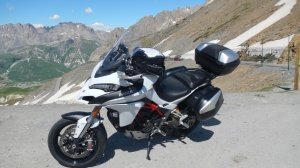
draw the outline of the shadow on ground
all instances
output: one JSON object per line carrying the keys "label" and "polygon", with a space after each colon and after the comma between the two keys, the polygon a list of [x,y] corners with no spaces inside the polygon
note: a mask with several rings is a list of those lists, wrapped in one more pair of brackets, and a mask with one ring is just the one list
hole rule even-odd
{"label": "shadow on ground", "polygon": [[277,87],[286,91],[291,91],[293,89],[286,87],[277,86]]}
{"label": "shadow on ground", "polygon": [[[145,158],[146,160],[147,139],[140,140],[136,140],[132,138],[127,137],[121,133],[117,132],[108,138],[108,139],[106,147],[104,153],[104,157],[100,158],[98,162],[97,162],[95,166],[102,164],[108,161],[114,157],[115,155],[115,150],[120,149],[124,151],[131,152],[139,151],[140,150],[144,150],[145,152]],[[214,132],[210,131],[202,127],[204,126],[208,126],[206,127],[218,125],[222,122],[214,118],[213,118],[209,120],[201,123],[189,134],[185,137],[177,138],[170,136],[158,136],[154,137],[151,141],[151,148],[152,148],[156,145],[160,145],[166,148],[168,147],[164,144],[170,143],[174,143],[175,141],[179,141],[183,143],[183,144],[187,144],[184,140],[187,138],[195,142],[200,142],[208,140],[213,136]],[[150,156],[151,158],[151,154],[150,152]]]}

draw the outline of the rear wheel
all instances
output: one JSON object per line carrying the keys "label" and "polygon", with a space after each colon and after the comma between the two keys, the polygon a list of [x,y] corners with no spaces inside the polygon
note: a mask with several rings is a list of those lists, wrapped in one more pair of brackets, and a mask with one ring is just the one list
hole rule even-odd
{"label": "rear wheel", "polygon": [[180,137],[185,136],[189,134],[191,132],[198,126],[199,122],[194,114],[189,113],[189,116],[185,119],[182,121],[190,127],[188,128],[187,128],[181,125],[174,127],[172,131],[171,130],[171,135],[175,137]]}
{"label": "rear wheel", "polygon": [[80,141],[76,148],[72,148],[73,142],[73,136],[75,131],[76,125],[76,121],[73,121],[65,119],[61,119],[52,127],[49,133],[48,138],[48,146],[51,153],[54,158],[62,165],[68,167],[85,167],[90,166],[96,162],[103,154],[107,139],[106,131],[102,123],[96,128],[88,130]]}

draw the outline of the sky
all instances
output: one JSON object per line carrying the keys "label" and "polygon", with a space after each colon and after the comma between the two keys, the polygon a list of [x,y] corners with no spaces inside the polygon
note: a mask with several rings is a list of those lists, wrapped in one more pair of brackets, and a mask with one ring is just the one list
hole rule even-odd
{"label": "sky", "polygon": [[169,10],[169,11],[179,8],[177,7],[183,8],[189,6],[191,7],[203,4],[206,0],[111,0],[107,1],[101,0],[0,0],[0,25],[11,23],[15,24],[18,23],[25,24],[30,23],[36,27],[43,26],[54,26],[62,22],[82,23],[97,30],[103,30],[112,29],[116,27],[120,27],[127,28],[139,21],[142,17],[151,15],[154,16],[158,13],[164,10]]}

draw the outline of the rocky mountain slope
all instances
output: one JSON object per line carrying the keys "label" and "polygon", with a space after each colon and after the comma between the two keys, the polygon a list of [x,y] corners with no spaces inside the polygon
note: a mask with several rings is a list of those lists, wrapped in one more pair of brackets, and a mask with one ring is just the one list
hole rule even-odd
{"label": "rocky mountain slope", "polygon": [[66,23],[61,23],[56,26],[36,28],[29,24],[24,25],[20,24],[8,24],[0,26],[0,74],[9,81],[21,82],[36,81],[44,81],[58,77],[74,68],[75,67],[87,61],[92,53],[106,37],[98,37],[93,29],[82,24]]}
{"label": "rocky mountain slope", "polygon": [[91,40],[98,42],[102,42],[100,41],[104,38],[100,36],[95,36],[95,31],[91,28],[83,24],[79,23],[73,23],[69,22],[67,23],[61,23],[56,26],[48,27],[44,27],[34,28],[31,24],[27,24],[23,25],[18,23],[16,24],[6,24],[0,26],[0,37],[1,35],[0,44],[0,52],[4,52],[9,49],[31,45],[38,45],[49,44],[57,42],[65,41],[71,39],[77,39],[75,38]]}
{"label": "rocky mountain slope", "polygon": [[115,29],[113,33],[110,33],[109,37],[103,44],[103,45],[96,49],[92,54],[90,58],[90,61],[97,61],[103,58],[103,57],[120,35],[126,31],[131,31],[132,35],[130,40],[135,40],[140,39],[140,38],[157,32],[168,28],[173,26],[183,19],[190,16],[191,15],[201,8],[204,5],[198,5],[194,7],[178,8],[176,10],[170,11],[163,11],[159,13],[155,16],[146,16],[142,18],[135,24],[131,26],[126,30],[122,29],[119,28]]}
{"label": "rocky mountain slope", "polygon": [[37,81],[42,81],[59,77],[64,73],[69,71],[75,67],[85,62],[89,59],[90,54],[97,48],[99,44],[94,41],[90,40],[82,39],[70,39],[66,41],[56,42],[49,45],[33,45],[16,48],[8,50],[5,54],[0,54],[1,59],[0,64],[1,68],[0,73],[2,73],[6,76],[11,80],[20,82]]}
{"label": "rocky mountain slope", "polygon": [[[171,50],[170,55],[176,55],[181,56],[192,50],[199,45],[199,43],[206,41],[215,41],[219,44],[227,46],[232,49],[238,46],[250,46],[256,43],[260,43],[263,38],[263,43],[289,37],[287,36],[294,34],[299,34],[300,28],[300,23],[298,22],[300,14],[300,0],[271,0],[263,1],[255,0],[251,1],[247,0],[216,0],[205,6],[190,16],[177,23],[171,27],[154,34],[149,35],[143,39],[150,46],[154,46],[158,49],[163,52]],[[237,41],[237,45],[229,46],[232,39]],[[283,50],[287,45],[287,39],[286,43],[282,44]],[[235,40],[238,38],[239,36],[240,40]],[[265,52],[264,55],[269,53]]]}
{"label": "rocky mountain slope", "polygon": [[[291,41],[296,42],[299,36],[300,23],[293,21],[299,17],[299,0],[273,0],[263,1],[255,0],[251,1],[247,0],[220,0],[218,1],[209,1],[195,12],[176,22],[173,26],[160,30],[153,26],[147,26],[147,24],[141,24],[147,17],[142,19],[135,25],[128,29],[138,31],[135,26],[140,24],[140,30],[150,28],[147,32],[151,32],[150,30],[158,30],[158,32],[152,33],[139,37],[138,33],[134,35],[135,42],[139,42],[144,47],[154,47],[163,52],[168,51],[169,55],[176,55],[185,58],[194,58],[193,51],[202,41],[212,41],[227,46],[235,47],[244,46],[239,48],[248,54],[247,47],[259,42],[263,38],[265,43],[280,39],[289,35],[293,34]],[[242,66],[236,70],[232,75],[232,79],[237,79],[241,78],[241,80],[235,82],[233,88],[230,83],[226,84],[226,79],[231,77],[218,78],[215,80],[221,79],[216,83],[221,83],[225,84],[224,90],[231,92],[240,91],[250,91],[263,89],[269,87],[273,87],[279,84],[285,84],[286,80],[291,81],[291,73],[284,73],[280,70],[272,70],[260,68],[251,68]],[[107,35],[107,40],[102,43],[100,47],[93,52],[90,61],[96,61],[84,64],[77,69],[63,76],[60,85],[61,90],[56,96],[57,101],[63,101],[75,95],[84,80],[89,76],[93,66],[102,58],[109,49],[112,44],[126,29],[118,28],[111,32],[111,39]],[[30,104],[33,98],[38,102],[42,103],[42,99],[46,94],[50,94],[51,90],[47,91],[47,84],[26,99],[23,103]],[[173,62],[172,65],[166,63],[168,67],[179,65],[183,65],[189,67],[198,66],[194,63],[182,62],[178,64]],[[265,80],[256,80],[259,77]],[[74,81],[74,75],[76,75],[76,81]],[[286,47],[287,43],[281,46]],[[250,88],[248,83],[252,83]],[[241,83],[240,87],[237,83]],[[54,102],[52,98],[50,102]]]}
{"label": "rocky mountain slope", "polygon": [[[0,59],[0,73],[4,78],[20,82],[24,82],[29,80],[34,81],[41,81],[55,78],[88,60],[96,60],[106,52],[117,38],[126,31],[124,28],[117,28],[109,32],[99,31],[95,31],[91,28],[81,23],[69,23],[61,23],[56,26],[35,28],[30,24],[8,24],[0,26]],[[169,27],[175,24],[176,22],[198,10],[202,6],[196,6],[192,8],[188,7],[184,8],[179,8],[173,11],[164,11],[154,16],[147,16],[143,18],[130,28],[129,29],[134,31],[134,38],[138,38]],[[101,45],[100,49],[92,53],[92,52]],[[41,71],[41,67],[48,67]]]}
{"label": "rocky mountain slope", "polygon": [[131,30],[140,36],[145,36],[149,34],[155,33],[155,32],[163,30],[174,25],[178,22],[194,13],[202,7],[202,5],[199,5],[192,8],[190,7],[183,8],[179,8],[173,11],[163,11],[156,15],[155,17],[151,16],[146,16],[141,19],[134,25],[129,28]]}
{"label": "rocky mountain slope", "polygon": [[[43,27],[35,28],[32,24],[27,24],[23,25],[19,23],[15,24],[10,24],[0,25],[0,53],[5,52],[9,49],[30,45],[34,45],[49,44],[59,41],[65,41],[71,39],[81,39],[92,40],[101,43],[106,40],[112,38],[116,33],[119,35],[124,32],[119,30],[121,28],[116,28],[113,33],[102,31],[95,31],[91,28],[85,25],[80,23],[65,22],[63,23],[59,23],[58,25],[49,27]],[[135,24],[129,28],[134,31],[138,38],[139,37],[143,36],[162,30],[171,26],[175,24],[175,23],[192,14],[202,6],[200,5],[193,7],[179,8],[175,10],[171,11],[163,11],[159,13],[155,16],[146,16],[141,19]]]}

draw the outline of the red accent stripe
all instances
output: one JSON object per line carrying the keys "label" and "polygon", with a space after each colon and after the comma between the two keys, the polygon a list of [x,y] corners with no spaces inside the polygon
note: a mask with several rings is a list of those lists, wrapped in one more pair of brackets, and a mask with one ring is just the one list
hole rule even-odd
{"label": "red accent stripe", "polygon": [[144,117],[139,113],[137,114],[139,118],[143,119]]}
{"label": "red accent stripe", "polygon": [[164,114],[158,109],[158,105],[154,103],[150,102],[148,103],[143,107],[146,108],[153,110],[151,111],[155,111],[162,117],[164,117]]}

